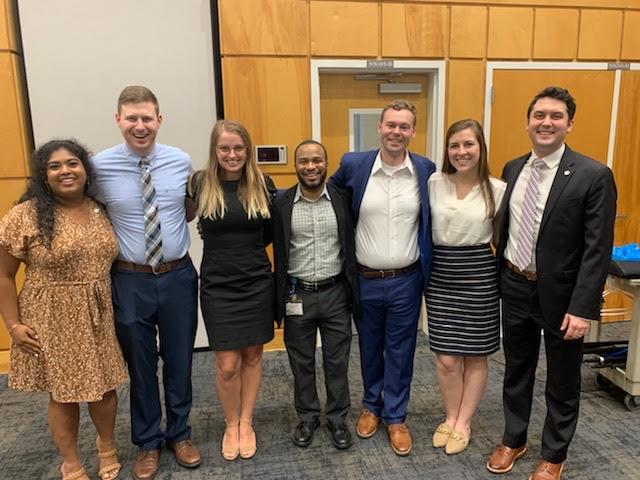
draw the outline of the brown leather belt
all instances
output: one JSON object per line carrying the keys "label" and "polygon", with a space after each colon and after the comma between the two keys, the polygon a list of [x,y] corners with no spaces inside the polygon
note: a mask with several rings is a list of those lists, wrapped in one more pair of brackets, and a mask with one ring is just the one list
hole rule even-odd
{"label": "brown leather belt", "polygon": [[113,266],[116,268],[135,272],[160,274],[168,272],[183,266],[189,259],[189,255],[188,254],[179,259],[159,264],[155,269],[148,265],[142,265],[122,260],[118,260],[114,261]]}
{"label": "brown leather belt", "polygon": [[537,281],[537,273],[535,272],[524,270],[524,271],[520,269],[511,262],[505,258],[505,266],[510,270],[516,274],[524,278],[529,281]]}
{"label": "brown leather belt", "polygon": [[361,275],[366,279],[377,279],[392,278],[404,274],[414,272],[420,268],[420,259],[407,267],[396,269],[378,270],[369,268],[358,263],[358,270]]}

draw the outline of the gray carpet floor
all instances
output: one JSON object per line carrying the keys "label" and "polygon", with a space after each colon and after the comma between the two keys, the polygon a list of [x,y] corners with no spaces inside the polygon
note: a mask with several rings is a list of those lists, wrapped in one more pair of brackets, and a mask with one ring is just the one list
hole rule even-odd
{"label": "gray carpet floor", "polygon": [[[215,479],[342,479],[349,480],[372,479],[527,479],[538,459],[542,425],[545,411],[544,398],[545,365],[542,359],[539,366],[529,436],[529,451],[507,476],[491,475],[484,467],[487,457],[501,438],[503,424],[501,390],[504,361],[501,352],[491,357],[488,388],[473,425],[472,441],[467,450],[460,455],[448,456],[430,445],[432,431],[444,417],[436,385],[434,360],[425,335],[419,334],[408,420],[414,439],[414,449],[408,457],[398,458],[390,449],[386,432],[381,429],[372,439],[362,440],[354,436],[354,445],[348,451],[337,451],[332,446],[324,423],[317,433],[311,446],[302,450],[291,443],[290,436],[297,422],[292,402],[292,379],[285,351],[265,353],[263,383],[254,420],[259,449],[254,459],[226,462],[219,451],[224,422],[213,384],[212,354],[208,352],[195,353],[193,374],[194,398],[191,420],[193,438],[202,450],[203,462],[199,469],[186,470],[176,465],[171,452],[162,450],[158,479],[188,480]],[[594,384],[595,371],[585,364],[583,368],[583,389],[580,421],[570,452],[563,479],[640,479],[640,409],[630,412],[621,403],[622,394],[615,390],[600,390]],[[16,392],[7,388],[6,375],[0,378],[0,479],[58,479],[59,459],[47,428],[46,417],[47,395]],[[116,430],[123,470],[120,478],[129,478],[136,451],[129,441],[128,384],[119,389],[120,402]],[[80,452],[92,479],[97,477],[97,457],[94,450],[95,432],[84,406],[81,411]],[[357,342],[354,336],[350,367],[352,409],[349,418],[352,427],[359,413],[362,388]],[[318,386],[324,383],[318,367]]]}

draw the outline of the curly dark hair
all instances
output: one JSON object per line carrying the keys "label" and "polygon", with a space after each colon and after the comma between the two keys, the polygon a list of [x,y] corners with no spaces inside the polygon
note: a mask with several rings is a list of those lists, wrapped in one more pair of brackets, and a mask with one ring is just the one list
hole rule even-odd
{"label": "curly dark hair", "polygon": [[25,192],[17,202],[21,203],[34,198],[36,208],[37,226],[45,247],[50,248],[55,234],[55,206],[56,202],[51,191],[47,178],[48,161],[53,153],[61,149],[65,149],[80,160],[86,172],[87,180],[83,191],[87,196],[89,186],[93,178],[93,170],[90,162],[91,152],[75,139],[55,139],[47,142],[39,147],[33,154],[30,161],[31,178]]}

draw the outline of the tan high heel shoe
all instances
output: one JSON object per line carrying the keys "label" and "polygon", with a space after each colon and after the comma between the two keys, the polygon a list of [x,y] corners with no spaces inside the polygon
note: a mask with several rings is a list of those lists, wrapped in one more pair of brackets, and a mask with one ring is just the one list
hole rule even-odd
{"label": "tan high heel shoe", "polygon": [[[226,460],[231,461],[235,460],[239,454],[239,419],[231,420],[225,419],[226,429],[223,435],[222,441],[221,450],[222,455]],[[236,435],[235,441],[229,438],[232,436],[227,433],[232,431],[235,430]]]}
{"label": "tan high heel shoe", "polygon": [[246,426],[250,429],[250,433],[248,438],[240,438],[239,454],[241,458],[246,459],[250,459],[256,454],[257,450],[257,444],[255,432],[252,426],[252,420],[251,419],[247,420],[240,420],[240,424]]}

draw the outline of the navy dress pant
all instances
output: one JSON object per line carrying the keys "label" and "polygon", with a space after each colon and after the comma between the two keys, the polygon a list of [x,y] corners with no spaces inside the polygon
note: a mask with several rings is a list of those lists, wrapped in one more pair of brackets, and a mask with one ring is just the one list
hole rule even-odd
{"label": "navy dress pant", "polygon": [[[130,375],[130,393],[132,442],[144,451],[159,449],[164,441],[176,442],[191,438],[188,418],[192,402],[191,370],[192,364],[192,354],[197,324],[197,274],[190,259],[183,266],[159,275],[121,270],[116,267],[112,268],[112,284],[116,331]],[[160,399],[157,365],[159,355],[163,361],[162,373],[166,414],[166,432],[161,431],[162,413]]]}
{"label": "navy dress pant", "polygon": [[404,422],[410,394],[417,334],[417,326],[424,283],[422,271],[416,271],[385,279],[365,279],[361,274],[359,278],[361,318],[357,325],[359,340],[364,391],[363,406],[390,424]]}

